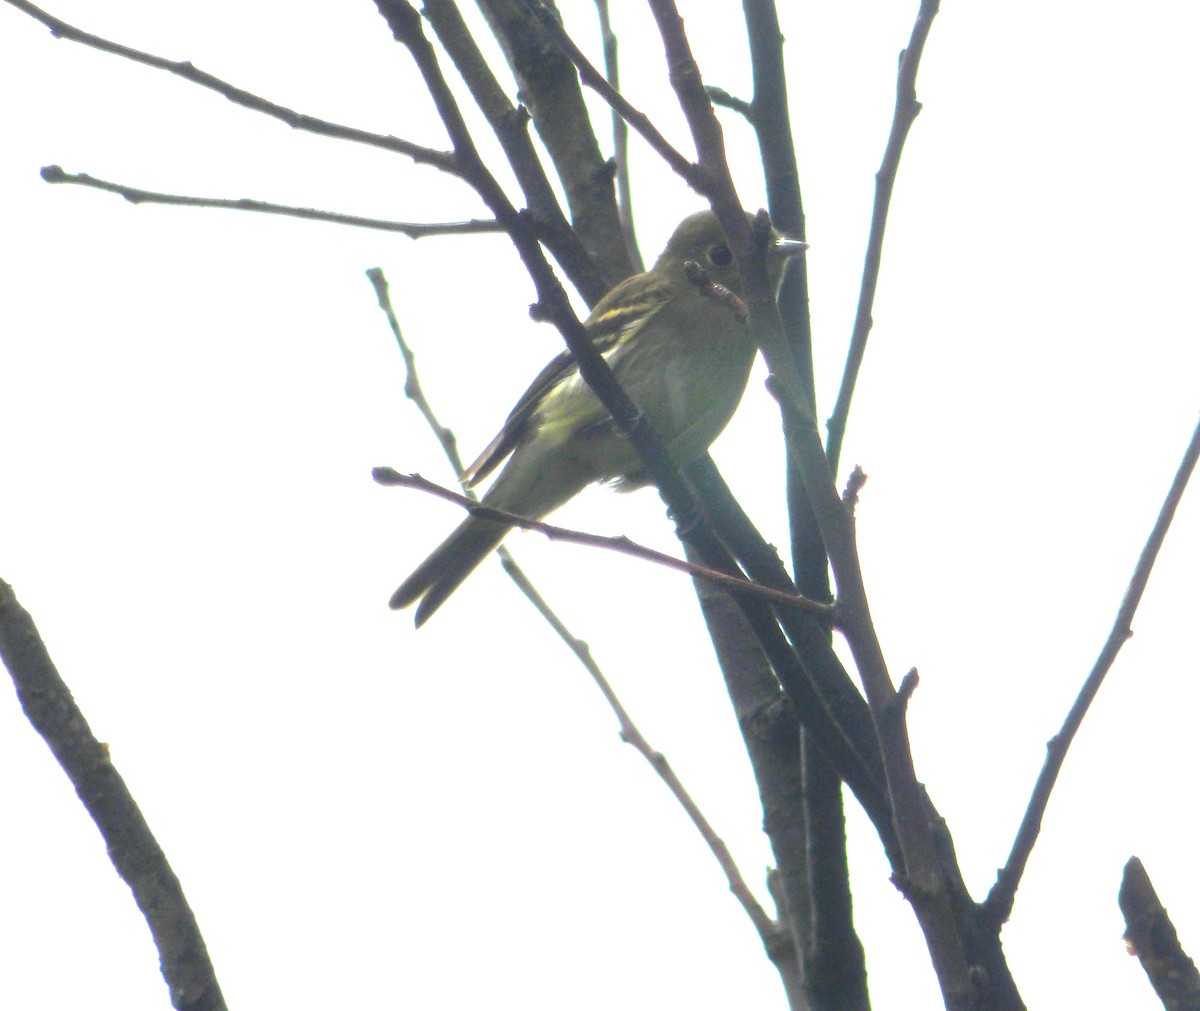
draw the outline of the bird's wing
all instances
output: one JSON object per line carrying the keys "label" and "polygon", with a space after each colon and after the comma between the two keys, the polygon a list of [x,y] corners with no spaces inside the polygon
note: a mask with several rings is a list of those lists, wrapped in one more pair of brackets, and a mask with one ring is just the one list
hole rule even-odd
{"label": "bird's wing", "polygon": [[[626,343],[671,298],[670,284],[651,275],[637,275],[618,284],[599,302],[583,324],[596,349],[606,357]],[[464,487],[473,487],[495,469],[515,448],[525,434],[529,420],[549,393],[579,370],[570,350],[563,350],[543,368],[512,409],[500,431],[479,456],[461,475]],[[630,290],[637,289],[637,297],[631,297]]]}
{"label": "bird's wing", "polygon": [[573,356],[568,350],[563,350],[542,369],[511,411],[499,432],[473,463],[466,468],[461,477],[464,487],[471,488],[493,471],[512,451],[520,440],[529,418],[547,392],[576,369]]}

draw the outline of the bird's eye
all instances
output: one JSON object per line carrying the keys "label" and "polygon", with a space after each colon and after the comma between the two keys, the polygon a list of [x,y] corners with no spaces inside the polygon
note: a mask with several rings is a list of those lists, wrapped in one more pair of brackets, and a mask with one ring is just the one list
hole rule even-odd
{"label": "bird's eye", "polygon": [[731,252],[727,246],[723,243],[711,247],[708,251],[708,258],[713,265],[718,268],[723,268],[728,266],[732,263],[733,259]]}

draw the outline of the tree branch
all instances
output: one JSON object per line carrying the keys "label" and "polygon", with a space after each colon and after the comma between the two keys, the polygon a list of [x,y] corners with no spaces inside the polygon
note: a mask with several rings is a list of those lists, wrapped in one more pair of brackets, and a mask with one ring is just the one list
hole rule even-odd
{"label": "tree branch", "polygon": [[[810,866],[805,903],[810,912],[802,948],[809,990],[817,1007],[869,1007],[869,999],[864,951],[854,926],[843,795],[834,770],[811,736],[805,733],[802,743],[803,806]],[[806,229],[788,99],[782,34],[774,0],[742,0],[751,58],[754,96],[744,111],[721,95],[721,102],[742,111],[753,127],[759,147],[773,225],[803,240]],[[788,512],[796,587],[817,600],[830,596],[828,559],[804,482],[789,445],[786,466]],[[778,301],[784,340],[815,413],[816,399],[808,293],[807,261],[798,261],[788,269]],[[810,624],[794,633],[811,638],[810,652],[835,660],[827,630]],[[885,781],[870,712],[855,692],[854,709],[866,711],[858,717],[862,733],[875,747],[870,753]],[[889,820],[893,871],[903,871],[903,861]],[[715,104],[719,99],[710,86],[708,93]]]}
{"label": "tree branch", "polygon": [[128,60],[170,73],[192,83],[216,92],[235,104],[280,120],[293,128],[323,136],[374,146],[410,157],[417,163],[430,165],[450,174],[458,174],[451,153],[425,147],[396,137],[377,134],[310,116],[271,102],[198,69],[189,62],[173,62],[158,56],[140,51],[83,31],[68,24],[24,0],[5,0],[10,4],[47,26],[55,37],[67,39]]}
{"label": "tree branch", "polygon": [[[777,309],[762,260],[760,243],[750,241],[725,160],[723,138],[690,50],[679,14],[672,0],[648,0],[666,47],[672,82],[694,138],[713,204],[736,254],[746,249],[739,261],[753,333],[771,370],[771,389],[781,403],[785,432],[801,471],[835,575],[839,605],[847,608],[844,632],[860,674],[877,729],[899,843],[903,852],[905,876],[899,881],[917,913],[948,1008],[969,1007],[975,1002],[976,981],[970,972],[964,946],[964,931],[938,861],[923,788],[917,782],[904,722],[887,732],[879,720],[896,696],[870,616],[850,514],[843,508],[816,426],[811,403],[783,338]],[[929,17],[937,5],[926,0],[919,17]],[[756,223],[755,235],[765,234],[761,221]]]}
{"label": "tree branch", "polygon": [[74,184],[117,194],[133,204],[145,203],[256,212],[400,233],[412,239],[442,235],[455,235],[504,232],[503,226],[493,220],[473,220],[435,223],[399,222],[248,199],[230,199],[190,196],[150,191],[100,179],[84,173],[69,174],[56,164],[41,168],[42,179],[51,184]]}
{"label": "tree branch", "polygon": [[578,77],[569,59],[562,55],[538,19],[521,0],[478,0],[478,5],[500,45],[517,82],[520,100],[527,106],[566,195],[573,225],[592,258],[604,273],[609,287],[635,272],[622,233],[613,185],[613,166],[603,156],[593,130]]}
{"label": "tree branch", "polygon": [[[632,194],[628,158],[628,124],[616,110],[612,108],[611,113],[617,204],[622,233],[630,260],[636,272],[644,272],[645,266],[636,240],[632,203]],[[611,24],[608,0],[595,0],[599,20],[605,63],[605,79],[615,92],[620,92],[618,51],[618,41]]]}
{"label": "tree branch", "polygon": [[514,107],[496,79],[453,0],[426,0],[423,12],[498,139],[537,223],[539,235],[589,306],[594,306],[618,278],[608,276],[613,268],[594,263],[583,242],[567,221],[531,140],[528,129],[529,113],[524,107]]}
{"label": "tree branch", "polygon": [[1008,858],[984,904],[985,914],[997,925],[1006,921],[1011,913],[1016,893],[1029,858],[1038,837],[1046,807],[1069,748],[1081,724],[1124,643],[1132,636],[1132,623],[1157,557],[1187,485],[1200,457],[1200,427],[1199,423],[1192,435],[1152,530],[1142,550],[1119,607],[1111,630],[1092,668],[1059,731],[1047,744],[1047,754]]}
{"label": "tree branch", "polygon": [[939,10],[939,0],[922,0],[920,12],[914,24],[908,45],[900,54],[893,121],[880,169],[877,173],[874,203],[858,303],[843,378],[833,412],[827,426],[826,450],[832,470],[836,473],[856,381],[864,358],[867,341],[873,322],[871,315],[881,263],[883,242],[889,208],[904,143],[921,107],[916,98],[915,83],[920,61],[933,20]]}
{"label": "tree branch", "polygon": [[[720,865],[731,891],[751,921],[772,961],[777,964],[784,960],[790,947],[790,934],[766,913],[747,884],[725,843],[715,831],[671,767],[665,755],[653,748],[634,723],[618,697],[594,661],[586,644],[569,636],[564,627],[560,633],[586,668],[618,719],[621,739],[640,753],[663,781],[685,812]],[[557,629],[557,619],[548,618]]]}
{"label": "tree branch", "polygon": [[578,70],[581,81],[598,94],[666,161],[668,165],[699,193],[706,195],[706,183],[697,166],[675,149],[657,129],[647,115],[637,109],[620,94],[590,62],[564,30],[551,10],[540,0],[521,0],[529,11],[537,17],[543,27]]}
{"label": "tree branch", "polygon": [[169,988],[172,1005],[181,1011],[225,1011],[226,1006],[203,938],[179,882],[126,785],[112,763],[108,747],[96,739],[50,657],[29,613],[20,606],[10,585],[0,579],[0,657],[10,672],[19,701],[28,719],[52,751],[101,834],[114,867],[130,889],[148,925],[160,957],[160,967]]}
{"label": "tree branch", "polygon": [[[894,831],[884,772],[871,713],[833,650],[827,627],[802,614],[781,610],[776,615],[804,675],[789,683],[786,672],[781,678],[805,728],[818,742],[824,755],[835,765],[876,827],[893,870],[901,874],[904,866]],[[798,592],[774,550],[764,541],[717,471],[709,456],[688,468],[688,475],[737,561],[756,583],[793,593]],[[838,729],[839,737],[834,747],[819,731],[826,720]]]}
{"label": "tree branch", "polygon": [[797,935],[808,921],[807,910],[808,852],[806,847],[799,747],[801,729],[796,709],[781,687],[764,652],[746,618],[731,597],[703,581],[695,581],[695,589],[753,771],[763,812],[763,830],[768,838],[777,867],[768,882],[781,920],[787,926],[785,944],[779,944],[772,956],[787,993],[790,1009],[807,1011],[810,1007],[805,994],[803,946]]}
{"label": "tree branch", "polygon": [[761,597],[781,607],[793,608],[827,622],[836,622],[836,605],[810,600],[801,596],[754,583],[743,576],[732,576],[705,566],[691,563],[632,541],[624,535],[612,536],[594,534],[566,528],[485,505],[472,498],[431,482],[417,474],[403,475],[388,467],[377,467],[372,470],[373,478],[382,485],[410,488],[459,505],[475,516],[496,520],[524,529],[540,532],[550,539],[608,550],[652,563],[715,584],[728,591],[736,590]]}

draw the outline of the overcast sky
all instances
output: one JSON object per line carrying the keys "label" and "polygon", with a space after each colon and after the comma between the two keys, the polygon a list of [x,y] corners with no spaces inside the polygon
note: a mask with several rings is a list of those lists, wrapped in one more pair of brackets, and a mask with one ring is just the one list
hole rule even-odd
{"label": "overcast sky", "polygon": [[[10,5],[0,5],[0,85],[8,98],[0,160],[1,577],[12,583],[172,861],[195,910],[231,1007],[784,1007],[778,979],[705,848],[648,767],[626,746],[588,678],[491,562],[422,631],[385,606],[392,589],[459,519],[453,506],[370,482],[375,464],[453,482],[436,444],[402,393],[402,363],[364,272],[384,268],[428,393],[469,458],[488,441],[529,379],[562,343],[526,316],[533,290],[503,237],[422,239],[249,214],[131,205],[114,196],[40,181],[45,163],[153,190],[284,202],[403,220],[451,220],[484,213],[465,186],[383,151],[303,135],[164,74],[60,40]],[[921,670],[910,716],[918,773],[949,822],[970,887],[982,899],[1008,849],[1045,750],[1101,645],[1200,408],[1193,278],[1197,277],[1196,12],[1184,3],[1010,3],[946,3],[930,37],[917,89],[923,103],[897,183],[872,336],[842,461],[868,471],[857,523],[873,612],[893,675]],[[1115,894],[1125,859],[1140,855],[1193,955],[1200,949],[1200,897],[1193,846],[1200,494],[1185,498],[1128,643],[1070,755],[1003,941],[1030,1007],[1158,1007],[1136,961],[1125,955]],[[24,1009],[167,1007],[150,935],[69,785],[11,696],[0,704],[0,802],[4,807],[0,1003]],[[687,579],[643,564],[522,534],[509,541],[530,575],[595,654],[645,732],[669,757],[759,892],[769,858],[754,787]],[[297,110],[437,147],[446,140],[406,56],[372,6],[61,1],[48,9],[79,27],[205,70]],[[782,5],[808,233],[821,417],[830,411],[852,320],[874,182],[890,119],[896,63],[918,4]],[[937,1007],[941,1001],[913,915],[889,882],[876,836],[848,802],[856,910],[877,1008]],[[715,459],[769,541],[786,546],[778,418],[758,370]],[[690,150],[649,15],[632,3],[615,5],[626,92],[682,150]],[[678,550],[657,495],[591,490],[557,514],[559,522]],[[739,4],[679,3],[707,82],[749,96]],[[631,153],[638,232],[648,259],[698,199],[635,139]],[[722,114],[742,201],[763,202],[751,133]],[[568,29],[599,58],[593,3],[564,0]]]}

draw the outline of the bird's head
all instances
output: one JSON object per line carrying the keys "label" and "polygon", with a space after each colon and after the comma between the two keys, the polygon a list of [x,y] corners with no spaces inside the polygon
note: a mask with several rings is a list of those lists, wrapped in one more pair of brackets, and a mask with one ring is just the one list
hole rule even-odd
{"label": "bird's head", "polygon": [[[654,272],[669,275],[683,274],[685,263],[690,260],[698,264],[709,280],[740,294],[741,288],[735,259],[716,215],[712,210],[703,210],[690,215],[678,225],[654,267]],[[791,257],[804,252],[808,247],[806,243],[786,237],[772,228],[766,249],[769,273],[774,286],[778,288],[787,264]],[[754,216],[747,213],[748,221],[753,224]]]}

